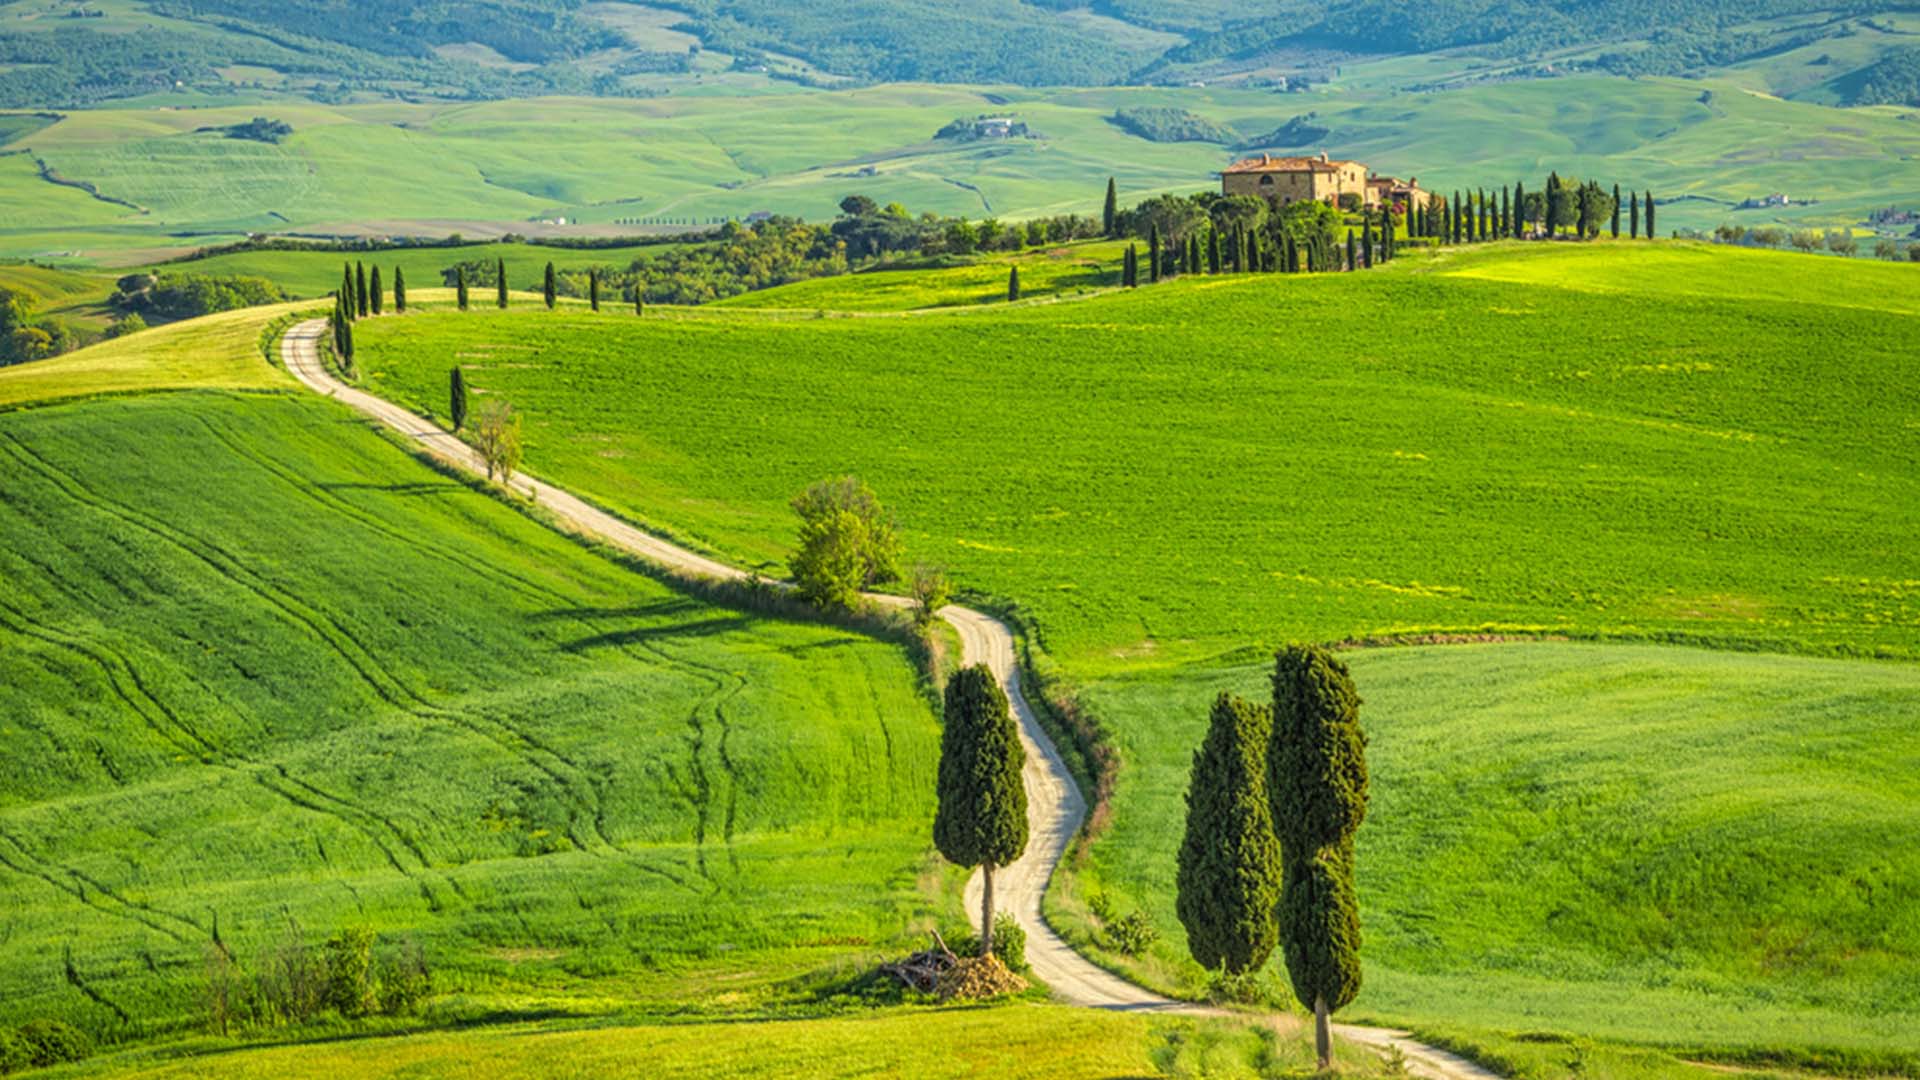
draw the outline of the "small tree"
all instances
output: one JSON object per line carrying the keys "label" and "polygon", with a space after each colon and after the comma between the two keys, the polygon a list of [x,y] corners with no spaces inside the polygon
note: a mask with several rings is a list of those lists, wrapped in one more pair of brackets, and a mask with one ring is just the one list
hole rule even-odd
{"label": "small tree", "polygon": [[469,309],[469,289],[464,267],[456,267],[456,293],[458,310],[465,311]]}
{"label": "small tree", "polygon": [[496,298],[498,308],[505,310],[508,306],[508,286],[506,273],[504,265],[504,259],[497,259],[496,273]]}
{"label": "small tree", "polygon": [[405,284],[402,267],[396,266],[394,273],[394,293],[396,313],[405,314],[407,307],[407,301]]}
{"label": "small tree", "polygon": [[590,309],[597,313],[600,309],[600,296],[599,279],[597,270],[589,270],[589,291]]}
{"label": "small tree", "polygon": [[1020,857],[1028,842],[1027,800],[1022,776],[1025,754],[1007,699],[990,668],[981,663],[957,672],[947,685],[937,786],[938,802],[933,828],[934,843],[943,856],[958,866],[981,868],[983,879],[980,956],[992,953],[994,900],[993,872]]}
{"label": "small tree", "polygon": [[356,291],[356,312],[358,317],[364,318],[370,314],[370,308],[367,277],[365,271],[364,264],[355,263]]}
{"label": "small tree", "polygon": [[1880,237],[1875,240],[1873,251],[1876,258],[1891,261],[1897,259],[1899,254],[1897,242],[1890,238]]}
{"label": "small tree", "polygon": [[555,307],[557,298],[557,284],[555,268],[552,262],[548,262],[545,267],[543,285],[543,298],[546,306],[550,311]]}
{"label": "small tree", "polygon": [[505,400],[489,399],[481,407],[473,437],[475,446],[486,466],[488,480],[493,481],[497,477],[502,484],[510,484],[521,458],[521,422],[519,416]]}
{"label": "small tree", "polygon": [[815,483],[790,503],[801,520],[799,548],[789,564],[801,596],[821,606],[849,608],[857,601],[860,590],[897,578],[901,545],[892,515],[881,506],[871,489],[852,476]]}
{"label": "small tree", "polygon": [[1118,207],[1117,196],[1117,186],[1114,178],[1110,177],[1107,185],[1103,210],[1103,234],[1109,238],[1117,236]]}
{"label": "small tree", "polygon": [[637,317],[645,315],[644,288],[642,283],[636,279],[634,287],[634,312]]}
{"label": "small tree", "polygon": [[376,316],[383,314],[383,287],[380,270],[377,265],[371,270],[370,281],[370,302],[372,314]]}
{"label": "small tree", "polygon": [[919,563],[914,568],[911,578],[912,593],[914,601],[914,620],[917,627],[924,632],[931,625],[941,609],[950,602],[952,589],[950,580],[944,568],[930,563]]}
{"label": "small tree", "polygon": [[1281,848],[1274,829],[1267,785],[1267,756],[1272,724],[1270,710],[1223,692],[1215,700],[1206,737],[1194,756],[1187,795],[1186,832],[1178,854],[1176,912],[1186,930],[1190,954],[1204,969],[1237,975],[1262,968],[1278,943],[1274,910],[1282,892]]}
{"label": "small tree", "polygon": [[1272,815],[1284,859],[1282,894],[1278,912],[1279,935],[1295,997],[1315,1013],[1317,1053],[1322,1070],[1332,1065],[1330,1014],[1350,1003],[1361,987],[1360,928],[1353,878],[1355,832],[1364,819],[1368,804],[1365,738],[1358,724],[1359,699],[1346,666],[1330,652],[1318,646],[1290,646],[1277,653],[1273,678],[1273,724],[1268,763]]}
{"label": "small tree", "polygon": [[1007,287],[1007,298],[1009,302],[1019,301],[1020,297],[1020,281],[1017,267],[1011,267]]}
{"label": "small tree", "polygon": [[449,414],[453,431],[458,432],[463,428],[468,411],[468,394],[461,368],[455,365],[450,371],[450,389]]}

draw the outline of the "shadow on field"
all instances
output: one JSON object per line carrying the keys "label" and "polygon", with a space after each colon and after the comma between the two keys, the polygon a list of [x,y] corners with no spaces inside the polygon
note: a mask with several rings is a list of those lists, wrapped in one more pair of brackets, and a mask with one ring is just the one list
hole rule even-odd
{"label": "shadow on field", "polygon": [[628,630],[614,631],[569,642],[562,647],[567,652],[578,653],[600,648],[615,648],[631,644],[709,637],[746,629],[751,626],[751,620],[743,616],[713,618],[687,623],[634,628]]}
{"label": "shadow on field", "polygon": [[327,482],[314,485],[326,491],[372,491],[405,496],[458,494],[466,492],[464,486],[448,482],[412,482],[388,484],[381,484],[358,482]]}

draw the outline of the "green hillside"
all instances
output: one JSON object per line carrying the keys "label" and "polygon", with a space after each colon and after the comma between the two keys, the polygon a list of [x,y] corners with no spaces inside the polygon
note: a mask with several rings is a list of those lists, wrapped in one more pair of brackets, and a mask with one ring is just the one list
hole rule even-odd
{"label": "green hillside", "polygon": [[[1194,279],[1071,303],[882,319],[797,319],[715,310],[648,316],[479,312],[377,321],[361,328],[361,363],[379,391],[436,413],[450,365],[527,413],[530,468],[746,561],[775,563],[791,543],[787,497],[817,477],[856,471],[898,508],[915,555],[949,563],[965,585],[1018,604],[1054,653],[1082,674],[1199,657],[1257,641],[1444,632],[1557,632],[1913,654],[1918,644],[1908,592],[1920,494],[1906,498],[1916,448],[1900,394],[1920,277],[1907,269],[1780,254],[1702,249],[1698,260],[1604,244],[1585,248],[1507,247],[1401,261],[1384,274]],[[1812,278],[1799,303],[1740,297],[1744,280]],[[1655,296],[1642,290],[1669,276],[1706,295]],[[1581,275],[1611,292],[1556,286]]]}

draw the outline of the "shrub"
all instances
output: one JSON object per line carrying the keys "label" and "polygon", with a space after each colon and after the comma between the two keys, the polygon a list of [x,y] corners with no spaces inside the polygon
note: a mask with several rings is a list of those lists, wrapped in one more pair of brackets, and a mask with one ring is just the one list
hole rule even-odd
{"label": "shrub", "polygon": [[[994,929],[993,953],[1009,971],[1022,973],[1028,970],[1026,958],[1027,933],[1010,912],[1000,912],[995,916]],[[978,936],[974,929],[970,927],[949,937],[949,947],[962,957],[976,955],[979,951]]]}
{"label": "shrub", "polygon": [[416,941],[407,938],[381,959],[378,976],[380,1010],[389,1015],[411,1015],[431,992],[431,977],[423,952]]}
{"label": "shrub", "polygon": [[358,927],[344,929],[326,942],[327,1003],[345,1017],[362,1017],[378,1012],[380,1001],[379,988],[374,969],[372,953],[374,934],[369,928]]}
{"label": "shrub", "polygon": [[951,598],[951,583],[944,568],[930,564],[922,563],[915,566],[912,577],[912,593],[914,601],[914,620],[917,628],[924,631],[932,624],[939,611],[948,604]]}
{"label": "shrub", "polygon": [[31,1046],[12,1028],[0,1027],[0,1076],[33,1067]]}
{"label": "shrub", "polygon": [[1158,932],[1144,912],[1136,910],[1110,924],[1104,933],[1109,947],[1128,956],[1138,957],[1146,952],[1158,939]]}
{"label": "shrub", "polygon": [[852,476],[815,483],[790,503],[801,519],[799,550],[789,564],[802,597],[824,607],[852,608],[861,589],[897,578],[901,545],[892,515],[879,504],[872,490]]}
{"label": "shrub", "polygon": [[18,1031],[17,1036],[27,1047],[30,1064],[36,1068],[81,1060],[92,1052],[91,1041],[82,1032],[61,1021],[41,1018],[25,1024]]}

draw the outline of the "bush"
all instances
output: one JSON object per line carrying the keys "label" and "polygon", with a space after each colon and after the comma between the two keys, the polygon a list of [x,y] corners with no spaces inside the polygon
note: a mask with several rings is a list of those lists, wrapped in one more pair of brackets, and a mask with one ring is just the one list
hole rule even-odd
{"label": "bush", "polygon": [[1146,952],[1158,939],[1158,932],[1144,913],[1136,910],[1110,924],[1104,933],[1109,947],[1128,956],[1138,957]]}
{"label": "bush", "polygon": [[112,307],[123,313],[141,313],[165,319],[185,319],[223,311],[284,301],[288,297],[278,285],[264,278],[243,276],[220,277],[188,273],[166,272],[155,275],[131,274],[118,279],[116,291],[108,301]]}
{"label": "bush", "polygon": [[92,1052],[91,1041],[82,1032],[61,1021],[41,1018],[21,1026],[17,1034],[20,1041],[26,1044],[30,1064],[34,1067],[43,1067],[81,1060]]}
{"label": "bush", "polygon": [[10,1028],[0,1027],[0,1076],[33,1067],[31,1047],[16,1031]]}
{"label": "bush", "polygon": [[380,960],[378,979],[380,1011],[389,1015],[411,1015],[429,994],[431,987],[430,973],[423,952],[417,943],[408,938]]}
{"label": "bush", "polygon": [[369,928],[357,927],[342,930],[326,943],[327,1002],[344,1017],[364,1017],[380,1010],[380,989],[375,975],[372,952],[375,934]]}
{"label": "bush", "polygon": [[[1026,958],[1027,933],[1010,912],[997,913],[994,923],[994,943],[993,954],[1009,971],[1022,972],[1029,970]],[[971,928],[950,937],[949,947],[962,957],[977,955],[979,951],[978,935]]]}

